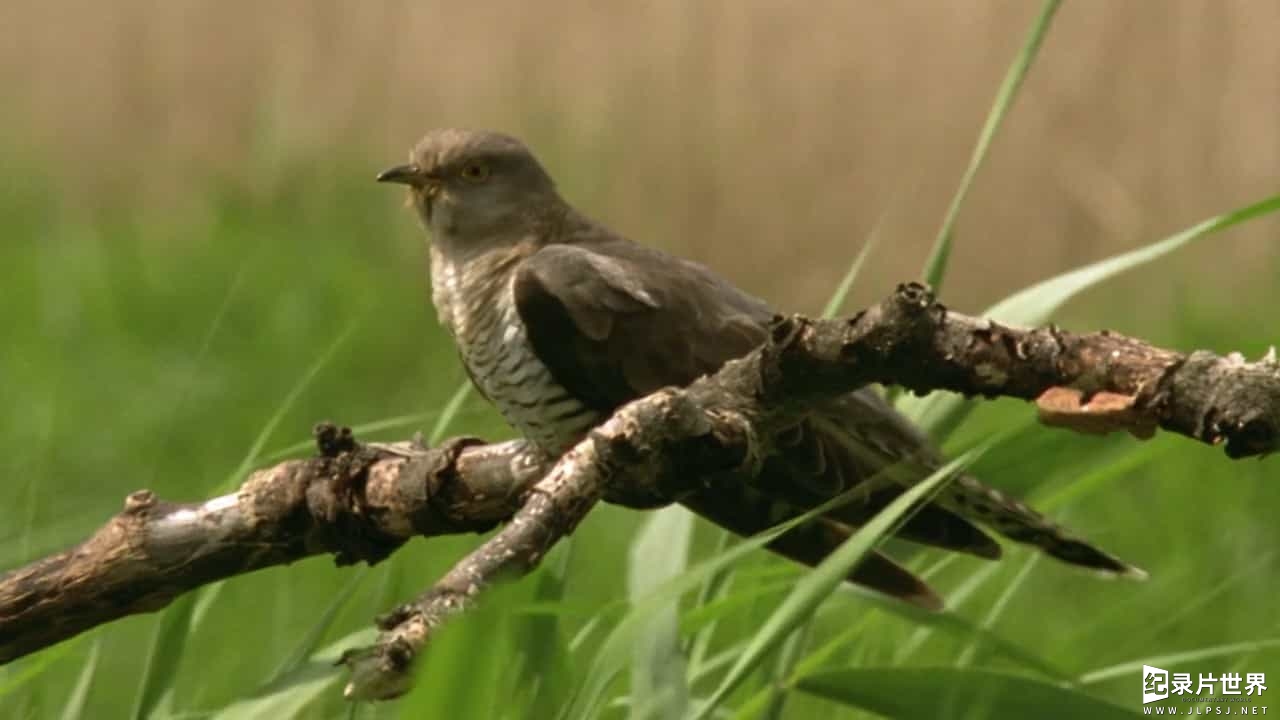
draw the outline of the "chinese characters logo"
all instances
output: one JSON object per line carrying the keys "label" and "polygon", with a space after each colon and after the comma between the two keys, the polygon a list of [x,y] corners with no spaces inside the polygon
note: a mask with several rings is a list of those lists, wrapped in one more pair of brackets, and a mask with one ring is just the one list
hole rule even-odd
{"label": "chinese characters logo", "polygon": [[1241,699],[1251,696],[1260,696],[1263,691],[1267,690],[1265,673],[1247,673],[1243,676],[1239,673],[1229,672],[1218,675],[1211,673],[1197,673],[1194,682],[1191,673],[1173,673],[1157,667],[1144,665],[1142,669],[1143,704],[1166,699],[1172,696],[1198,696],[1223,696],[1226,700],[1234,696]]}

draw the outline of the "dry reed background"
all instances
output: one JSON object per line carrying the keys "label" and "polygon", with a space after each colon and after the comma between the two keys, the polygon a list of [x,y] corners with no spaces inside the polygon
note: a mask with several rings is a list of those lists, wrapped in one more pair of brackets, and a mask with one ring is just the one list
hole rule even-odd
{"label": "dry reed background", "polygon": [[[317,158],[335,173],[370,172],[396,159],[428,127],[453,124],[507,129],[531,139],[575,200],[635,237],[698,257],[773,300],[801,309],[816,309],[882,212],[887,241],[857,299],[867,299],[917,272],[997,86],[1038,5],[1028,0],[753,2],[368,2],[132,0],[121,2],[7,2],[0,11],[3,146],[50,167],[70,205],[103,202],[198,212],[202,177],[232,178],[250,186],[290,182],[291,158]],[[1272,192],[1280,182],[1280,3],[1236,1],[1118,2],[1083,0],[1066,5],[962,216],[948,300],[972,311],[1039,277],[1148,240]],[[1274,274],[1276,220],[1268,220],[1203,244],[1183,257],[1182,288],[1258,287]],[[1168,284],[1161,273],[1113,287],[1112,302],[1139,303]]]}

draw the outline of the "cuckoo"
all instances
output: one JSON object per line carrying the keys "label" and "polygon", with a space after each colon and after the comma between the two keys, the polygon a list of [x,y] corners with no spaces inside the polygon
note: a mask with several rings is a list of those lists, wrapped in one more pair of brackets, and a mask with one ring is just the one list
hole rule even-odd
{"label": "cuckoo", "polygon": [[[631,241],[584,215],[563,199],[549,173],[521,141],[496,132],[444,129],[430,132],[411,150],[409,162],[381,172],[378,181],[407,185],[411,203],[428,233],[433,303],[474,385],[524,437],[552,456],[564,452],[620,406],[663,387],[686,385],[763,343],[775,313],[765,302],[734,287],[704,266]],[[906,487],[940,465],[940,455],[923,434],[869,388],[823,401],[780,441],[756,478],[709,478],[690,493],[654,503],[674,501],[736,534],[751,535],[802,513],[857,485],[857,498],[777,538],[769,549],[806,565],[816,564]],[[896,535],[908,541],[987,558],[998,558],[1002,548],[983,528],[1067,562],[1110,575],[1141,575],[1141,571],[1073,535],[1020,502],[966,475],[958,478],[901,525]],[[940,608],[940,598],[921,580],[882,552],[875,552],[853,570],[848,580],[923,607]],[[890,466],[915,468],[915,472],[879,472]]]}

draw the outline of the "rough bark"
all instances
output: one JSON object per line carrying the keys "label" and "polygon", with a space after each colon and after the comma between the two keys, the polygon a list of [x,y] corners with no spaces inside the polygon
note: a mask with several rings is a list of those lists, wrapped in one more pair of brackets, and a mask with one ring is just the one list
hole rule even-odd
{"label": "rough bark", "polygon": [[332,554],[339,565],[382,560],[412,536],[487,531],[517,511],[523,491],[541,476],[541,457],[518,441],[486,446],[476,439],[460,438],[429,450],[411,443],[381,446],[357,446],[348,432],[325,424],[317,428],[321,456],[305,460],[292,460],[252,473],[237,492],[198,503],[162,503],[150,490],[130,493],[122,510],[78,546],[14,570],[0,578],[0,662],[7,662],[116,618],[163,608],[179,595],[208,583],[318,554]]}

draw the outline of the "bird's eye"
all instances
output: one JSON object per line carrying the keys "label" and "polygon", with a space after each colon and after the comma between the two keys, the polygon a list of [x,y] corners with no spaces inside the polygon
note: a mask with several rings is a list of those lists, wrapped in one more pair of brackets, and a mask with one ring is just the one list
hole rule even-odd
{"label": "bird's eye", "polygon": [[470,182],[477,183],[482,182],[489,177],[490,171],[488,166],[479,162],[472,162],[465,165],[461,168],[460,174],[462,178]]}

